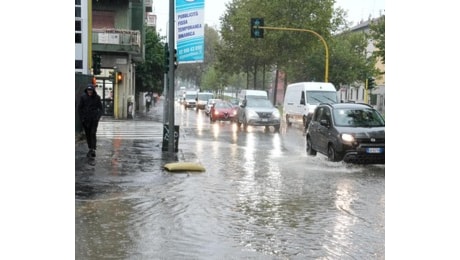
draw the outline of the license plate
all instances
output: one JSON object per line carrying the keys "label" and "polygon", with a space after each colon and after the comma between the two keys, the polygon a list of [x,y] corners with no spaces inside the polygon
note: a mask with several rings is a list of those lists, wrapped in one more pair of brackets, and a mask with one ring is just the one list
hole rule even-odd
{"label": "license plate", "polygon": [[383,148],[366,148],[366,153],[383,153]]}
{"label": "license plate", "polygon": [[265,122],[267,122],[269,120],[264,118],[260,121]]}

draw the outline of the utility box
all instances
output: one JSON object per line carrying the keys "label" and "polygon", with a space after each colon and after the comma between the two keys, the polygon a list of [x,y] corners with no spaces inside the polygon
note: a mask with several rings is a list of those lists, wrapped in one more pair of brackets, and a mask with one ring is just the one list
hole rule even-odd
{"label": "utility box", "polygon": [[[168,151],[169,143],[169,136],[170,138],[169,130],[169,126],[168,124],[164,124],[163,129],[163,134],[162,151]],[[179,133],[179,127],[180,126],[176,125],[174,127],[174,152],[178,152]]]}

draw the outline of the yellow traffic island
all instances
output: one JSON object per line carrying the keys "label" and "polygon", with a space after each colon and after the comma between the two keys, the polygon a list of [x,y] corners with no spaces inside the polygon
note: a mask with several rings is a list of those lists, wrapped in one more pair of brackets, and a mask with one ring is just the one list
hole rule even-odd
{"label": "yellow traffic island", "polygon": [[203,167],[200,163],[188,162],[176,162],[174,163],[168,163],[164,165],[164,169],[165,169],[171,172],[184,172],[191,171],[200,172],[204,172],[205,170],[204,165]]}

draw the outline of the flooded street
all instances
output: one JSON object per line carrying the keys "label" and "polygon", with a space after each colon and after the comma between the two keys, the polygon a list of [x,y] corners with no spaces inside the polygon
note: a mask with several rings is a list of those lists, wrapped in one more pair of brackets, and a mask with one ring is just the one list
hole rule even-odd
{"label": "flooded street", "polygon": [[103,119],[98,130],[98,152],[94,166],[87,163],[85,144],[76,148],[75,259],[385,259],[385,165],[358,165],[330,162],[323,156],[309,157],[305,151],[305,138],[300,127],[282,127],[280,132],[265,131],[263,127],[250,127],[246,133],[229,122],[219,122],[211,124],[203,111],[188,110],[176,105],[176,122],[180,127],[178,160],[199,162],[206,168],[205,172],[172,173],[164,170],[163,165],[171,161],[161,153],[162,123],[154,119],[120,121]]}

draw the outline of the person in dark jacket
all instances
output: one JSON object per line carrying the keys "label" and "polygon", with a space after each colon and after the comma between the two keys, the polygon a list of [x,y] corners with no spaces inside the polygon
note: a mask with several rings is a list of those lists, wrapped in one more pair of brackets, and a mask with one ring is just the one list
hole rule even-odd
{"label": "person in dark jacket", "polygon": [[85,132],[87,143],[89,150],[86,157],[96,157],[96,134],[99,121],[102,115],[102,110],[103,108],[100,96],[97,93],[93,85],[89,84],[80,98],[78,106],[78,111],[81,122]]}

